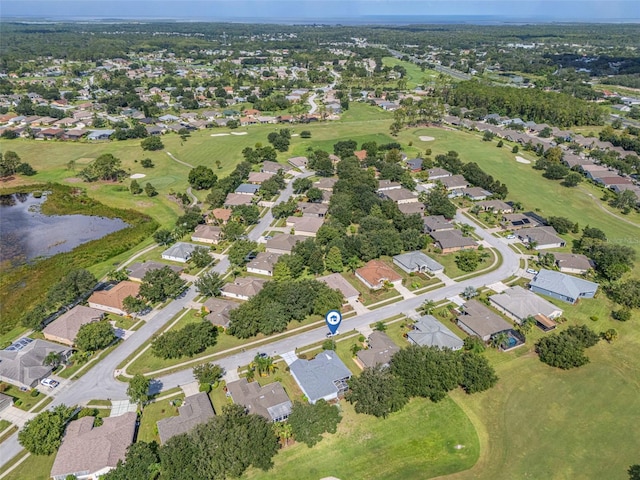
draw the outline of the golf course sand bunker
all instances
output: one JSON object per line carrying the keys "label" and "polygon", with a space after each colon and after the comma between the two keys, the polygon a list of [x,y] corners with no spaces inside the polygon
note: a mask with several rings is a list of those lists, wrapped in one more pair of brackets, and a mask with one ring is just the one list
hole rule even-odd
{"label": "golf course sand bunker", "polygon": [[243,135],[247,135],[247,132],[231,132],[231,135],[238,135],[236,136]]}
{"label": "golf course sand bunker", "polygon": [[435,140],[435,138],[430,136],[419,136],[419,139],[422,141],[427,142]]}
{"label": "golf course sand bunker", "polygon": [[531,161],[519,156],[516,156],[515,159],[518,163],[526,164],[530,164],[531,162]]}
{"label": "golf course sand bunker", "polygon": [[146,175],[145,174],[137,173],[135,174],[133,174],[129,177],[132,179],[140,179],[146,177]]}
{"label": "golf course sand bunker", "polygon": [[227,136],[230,134],[228,133],[218,133],[216,134],[211,134],[211,137],[218,137]]}

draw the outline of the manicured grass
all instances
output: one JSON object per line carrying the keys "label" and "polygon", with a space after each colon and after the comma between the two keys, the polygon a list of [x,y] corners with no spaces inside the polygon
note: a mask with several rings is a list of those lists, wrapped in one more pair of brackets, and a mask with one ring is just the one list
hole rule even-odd
{"label": "manicured grass", "polygon": [[109,400],[95,399],[97,400],[92,400],[87,403],[88,406],[98,406],[111,407],[112,405],[111,401]]}
{"label": "manicured grass", "polygon": [[30,411],[33,413],[37,413],[41,412],[46,409],[47,406],[53,401],[53,397],[49,396],[44,397],[43,399],[41,395],[40,398],[39,396],[40,402],[33,407]]}
{"label": "manicured grass", "polygon": [[[31,455],[15,469],[2,479],[5,480],[23,480],[27,479],[32,480],[49,480],[52,466],[55,459],[55,454],[48,456],[43,456]],[[0,475],[3,473],[0,470]]]}
{"label": "manicured grass", "polygon": [[[38,392],[38,395],[34,397],[31,396],[31,390],[25,391],[21,391],[16,385],[6,384],[9,386],[2,392],[6,395],[13,397],[14,401],[14,405],[18,408],[25,411],[29,411],[35,405],[42,400],[46,395]],[[15,404],[19,400],[20,405]]]}
{"label": "manicured grass", "polygon": [[[80,364],[76,363],[66,367],[57,373],[57,375],[63,378],[69,378],[76,379],[85,374],[89,371],[97,364],[100,359],[109,354],[120,344],[120,339],[113,344],[104,350],[103,350],[94,354],[86,367],[87,363]],[[75,375],[80,371],[81,369],[80,375]]]}
{"label": "manicured grass", "polygon": [[219,415],[222,413],[223,407],[232,403],[228,398],[224,389],[224,387],[227,384],[223,381],[221,381],[217,388],[213,388],[208,394],[216,414]]}
{"label": "manicured grass", "polygon": [[371,416],[355,414],[351,405],[343,401],[340,405],[344,415],[336,434],[327,436],[310,450],[305,444],[296,444],[283,450],[276,455],[274,468],[267,472],[252,469],[245,476],[250,479],[313,480],[330,476],[345,479],[410,479],[429,478],[467,469],[477,461],[479,448],[477,436],[470,421],[452,400],[447,398],[436,404],[424,399],[414,399],[400,412],[391,415],[386,419],[378,419]]}
{"label": "manicured grass", "polygon": [[359,291],[362,299],[362,304],[366,306],[376,303],[398,296],[398,292],[393,288],[376,290],[370,290],[351,272],[341,274],[345,279],[355,288]]}
{"label": "manicured grass", "polygon": [[338,356],[354,375],[359,375],[362,371],[360,367],[355,363],[355,358],[351,351],[352,345],[357,344],[363,345],[358,341],[359,335],[356,335],[336,343],[336,348],[335,350]]}
{"label": "manicured grass", "polygon": [[[18,431],[18,427],[16,425],[12,425],[8,422],[9,421],[4,420],[0,420],[0,433],[7,431],[4,434],[0,435],[0,445],[3,442],[17,431]],[[10,424],[11,426],[9,429]]]}
{"label": "manicured grass", "polygon": [[439,74],[435,71],[430,69],[426,69],[423,72],[417,64],[390,57],[383,57],[383,65],[392,67],[397,65],[401,65],[406,69],[407,75],[406,77],[407,81],[407,88],[412,89],[419,85],[423,85],[425,81],[430,82],[436,79]]}
{"label": "manicured grass", "polygon": [[[427,250],[429,256],[445,267],[444,274],[453,279],[464,276],[473,274],[473,272],[465,272],[458,268],[456,262],[457,252],[446,254],[437,254],[429,250]],[[487,268],[493,264],[495,257],[495,255],[491,249],[484,249],[479,253],[489,253],[489,257],[480,262],[476,270],[477,271]]]}
{"label": "manicured grass", "polygon": [[304,395],[293,378],[288,372],[286,363],[282,361],[276,363],[276,370],[268,375],[267,376],[255,375],[255,380],[262,386],[264,386],[274,382],[280,382],[291,400],[295,400],[302,401]]}
{"label": "manicured grass", "polygon": [[122,316],[113,314],[109,314],[107,318],[110,321],[114,321],[116,328],[121,328],[125,330],[129,330],[132,326],[140,321],[139,319],[135,319],[129,316]]}
{"label": "manicured grass", "polygon": [[165,399],[153,402],[144,407],[138,431],[138,441],[150,442],[153,441],[160,443],[160,439],[158,435],[157,426],[157,422],[162,419],[178,415],[178,406],[173,406],[169,403],[176,399],[183,399],[185,395],[177,395],[169,399]]}

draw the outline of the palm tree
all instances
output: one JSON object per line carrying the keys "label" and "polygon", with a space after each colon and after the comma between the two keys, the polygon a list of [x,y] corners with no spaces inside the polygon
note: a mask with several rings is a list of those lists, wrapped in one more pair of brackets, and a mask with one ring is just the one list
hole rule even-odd
{"label": "palm tree", "polygon": [[504,332],[500,332],[492,337],[491,339],[491,343],[494,348],[502,348],[507,343],[509,336]]}
{"label": "palm tree", "polygon": [[43,365],[48,366],[52,366],[54,369],[58,367],[62,362],[62,357],[60,353],[58,352],[52,351],[45,357],[43,361]]}
{"label": "palm tree", "polygon": [[257,354],[250,365],[250,369],[254,369],[262,376],[266,376],[275,371],[276,369],[274,362],[272,357]]}
{"label": "palm tree", "polygon": [[273,424],[274,431],[283,446],[287,446],[289,439],[293,437],[293,431],[291,425],[287,422],[277,422]]}
{"label": "palm tree", "polygon": [[425,300],[419,308],[418,311],[423,315],[428,315],[432,314],[435,309],[436,305],[434,301],[432,300]]}

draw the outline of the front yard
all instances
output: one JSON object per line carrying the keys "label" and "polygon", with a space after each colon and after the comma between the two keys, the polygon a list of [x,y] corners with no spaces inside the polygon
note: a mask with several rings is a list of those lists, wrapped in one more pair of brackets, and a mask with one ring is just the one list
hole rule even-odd
{"label": "front yard", "polygon": [[343,277],[355,288],[360,292],[362,304],[366,306],[387,300],[400,295],[394,288],[383,288],[379,290],[370,290],[351,272],[343,273]]}

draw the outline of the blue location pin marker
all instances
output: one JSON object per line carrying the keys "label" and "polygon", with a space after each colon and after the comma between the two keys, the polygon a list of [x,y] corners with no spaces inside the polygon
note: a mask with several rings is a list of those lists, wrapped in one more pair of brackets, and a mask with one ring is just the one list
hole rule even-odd
{"label": "blue location pin marker", "polygon": [[325,316],[325,320],[328,327],[332,335],[335,335],[340,325],[342,320],[342,316],[340,312],[336,310],[330,310]]}

